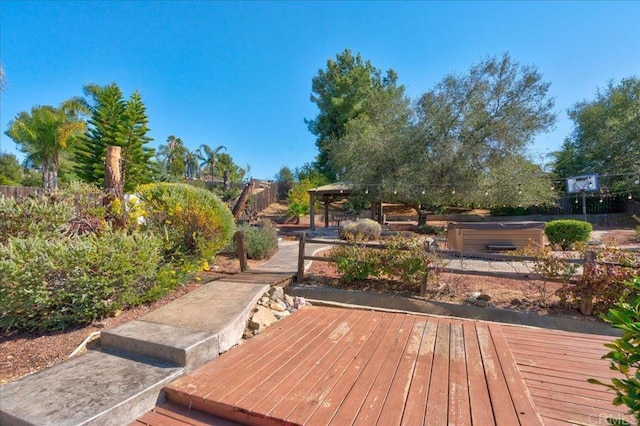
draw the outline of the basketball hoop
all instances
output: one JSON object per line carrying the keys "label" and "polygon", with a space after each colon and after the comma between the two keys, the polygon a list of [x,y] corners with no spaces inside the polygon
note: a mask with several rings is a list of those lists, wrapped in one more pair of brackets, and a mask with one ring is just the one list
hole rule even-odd
{"label": "basketball hoop", "polygon": [[599,186],[598,177],[596,173],[591,175],[586,175],[567,178],[567,194],[572,194],[586,192],[594,192],[599,190]]}

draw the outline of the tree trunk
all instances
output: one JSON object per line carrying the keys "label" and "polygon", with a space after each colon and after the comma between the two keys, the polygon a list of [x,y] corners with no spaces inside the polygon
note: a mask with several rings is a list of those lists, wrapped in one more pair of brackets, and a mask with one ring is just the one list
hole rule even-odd
{"label": "tree trunk", "polygon": [[232,211],[234,219],[238,219],[238,218],[244,207],[247,201],[253,187],[253,182],[249,181],[251,182],[247,183],[237,202]]}
{"label": "tree trunk", "polygon": [[108,146],[107,149],[105,161],[105,188],[104,186],[105,196],[102,203],[105,205],[109,205],[114,199],[123,199],[123,186],[121,174],[121,147],[117,146]]}
{"label": "tree trunk", "polygon": [[223,189],[227,192],[230,188],[229,176],[229,172],[228,170],[224,170],[223,175]]}
{"label": "tree trunk", "polygon": [[426,226],[427,222],[427,211],[426,207],[421,204],[413,208],[418,212],[418,226]]}

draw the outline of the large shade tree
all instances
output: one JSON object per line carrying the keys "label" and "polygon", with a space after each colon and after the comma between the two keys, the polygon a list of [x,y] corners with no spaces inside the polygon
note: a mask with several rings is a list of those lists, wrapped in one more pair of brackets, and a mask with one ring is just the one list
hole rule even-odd
{"label": "large shade tree", "polygon": [[392,69],[383,73],[368,61],[363,60],[360,54],[353,55],[349,49],[345,49],[334,59],[328,59],[325,69],[320,69],[317,74],[312,80],[312,89],[311,100],[318,108],[318,114],[314,119],[305,120],[311,133],[316,136],[316,145],[319,151],[315,164],[316,168],[330,180],[335,180],[340,177],[342,170],[333,162],[331,154],[332,146],[343,138],[345,134],[345,127],[349,121],[368,114],[370,98],[380,93],[402,91],[402,87],[397,87],[397,75]]}
{"label": "large shade tree", "polygon": [[[530,179],[540,179],[540,184],[535,185],[540,203],[549,200],[552,194],[544,173],[532,174],[530,161],[525,157],[526,149],[536,135],[550,129],[554,122],[553,101],[548,95],[549,83],[544,82],[535,67],[519,65],[506,54],[501,57],[493,57],[474,65],[464,75],[450,75],[420,97],[412,109],[400,90],[381,92],[369,98],[367,113],[350,120],[345,127],[345,132],[338,142],[330,145],[332,158],[345,170],[345,177],[367,192],[381,199],[394,199],[419,207],[477,203],[487,204],[504,198],[514,190],[500,182],[520,182],[523,193],[530,190]],[[499,176],[506,170],[512,170],[515,174],[506,180]],[[422,214],[421,222],[427,218]]]}
{"label": "large shade tree", "polygon": [[560,178],[593,173],[612,176],[606,180],[607,190],[616,193],[633,194],[640,198],[640,184],[636,184],[640,177],[640,79],[635,76],[621,80],[618,84],[610,82],[604,90],[597,90],[594,100],[578,102],[568,113],[575,125],[573,132],[565,141],[560,150],[554,153],[554,173]]}
{"label": "large shade tree", "polygon": [[6,134],[15,141],[21,151],[26,154],[25,164],[42,170],[42,185],[45,191],[57,190],[59,165],[63,154],[70,149],[76,136],[83,132],[87,125],[80,117],[80,111],[82,107],[77,100],[73,99],[63,103],[59,107],[47,106],[34,106],[30,112],[22,112],[9,122]]}

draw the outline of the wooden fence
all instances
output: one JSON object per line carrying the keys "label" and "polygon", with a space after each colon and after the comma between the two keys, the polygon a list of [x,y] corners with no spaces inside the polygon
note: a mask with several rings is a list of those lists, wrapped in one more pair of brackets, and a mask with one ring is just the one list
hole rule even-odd
{"label": "wooden fence", "polygon": [[278,201],[278,182],[272,182],[261,191],[252,194],[250,198],[250,204],[257,214],[269,207],[273,203]]}
{"label": "wooden fence", "polygon": [[0,185],[0,198],[12,198],[17,200],[26,198],[31,197],[37,197],[43,195],[45,192],[43,188],[32,187],[12,186],[6,186]]}
{"label": "wooden fence", "polygon": [[[464,253],[451,250],[431,250],[434,254],[451,261],[460,262],[460,267],[449,266],[443,267],[429,267],[438,271],[472,275],[477,275],[523,279],[541,279],[552,280],[549,278],[533,272],[533,264],[539,260],[535,257],[477,252],[469,253]],[[333,262],[330,258],[319,256],[305,255],[305,245],[309,243],[318,243],[332,246],[349,245],[354,243],[338,240],[316,239],[307,239],[303,232],[299,237],[298,266],[296,278],[297,284],[304,281],[304,260]],[[596,253],[588,250],[583,258],[564,258],[565,263],[583,267],[583,273],[591,269],[585,265],[606,264],[627,268],[629,265],[622,265],[609,262],[602,262],[596,261]],[[359,247],[375,249],[385,249],[388,245],[376,243],[358,243]],[[421,287],[421,296],[426,295],[426,280]],[[634,269],[640,268],[640,257],[639,263],[630,267]],[[507,268],[498,268],[495,264],[505,264]],[[468,267],[463,267],[465,262]]]}

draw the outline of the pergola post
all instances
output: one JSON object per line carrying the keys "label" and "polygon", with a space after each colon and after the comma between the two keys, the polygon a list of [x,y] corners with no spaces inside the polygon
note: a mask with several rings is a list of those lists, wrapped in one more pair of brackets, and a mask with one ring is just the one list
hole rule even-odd
{"label": "pergola post", "polygon": [[329,225],[329,207],[330,201],[329,197],[325,196],[323,197],[324,207],[324,222],[325,222],[324,226],[326,229]]}
{"label": "pergola post", "polygon": [[310,195],[310,230],[313,231],[315,230],[315,207],[314,209],[315,201],[315,197],[314,193],[310,191],[309,193]]}

